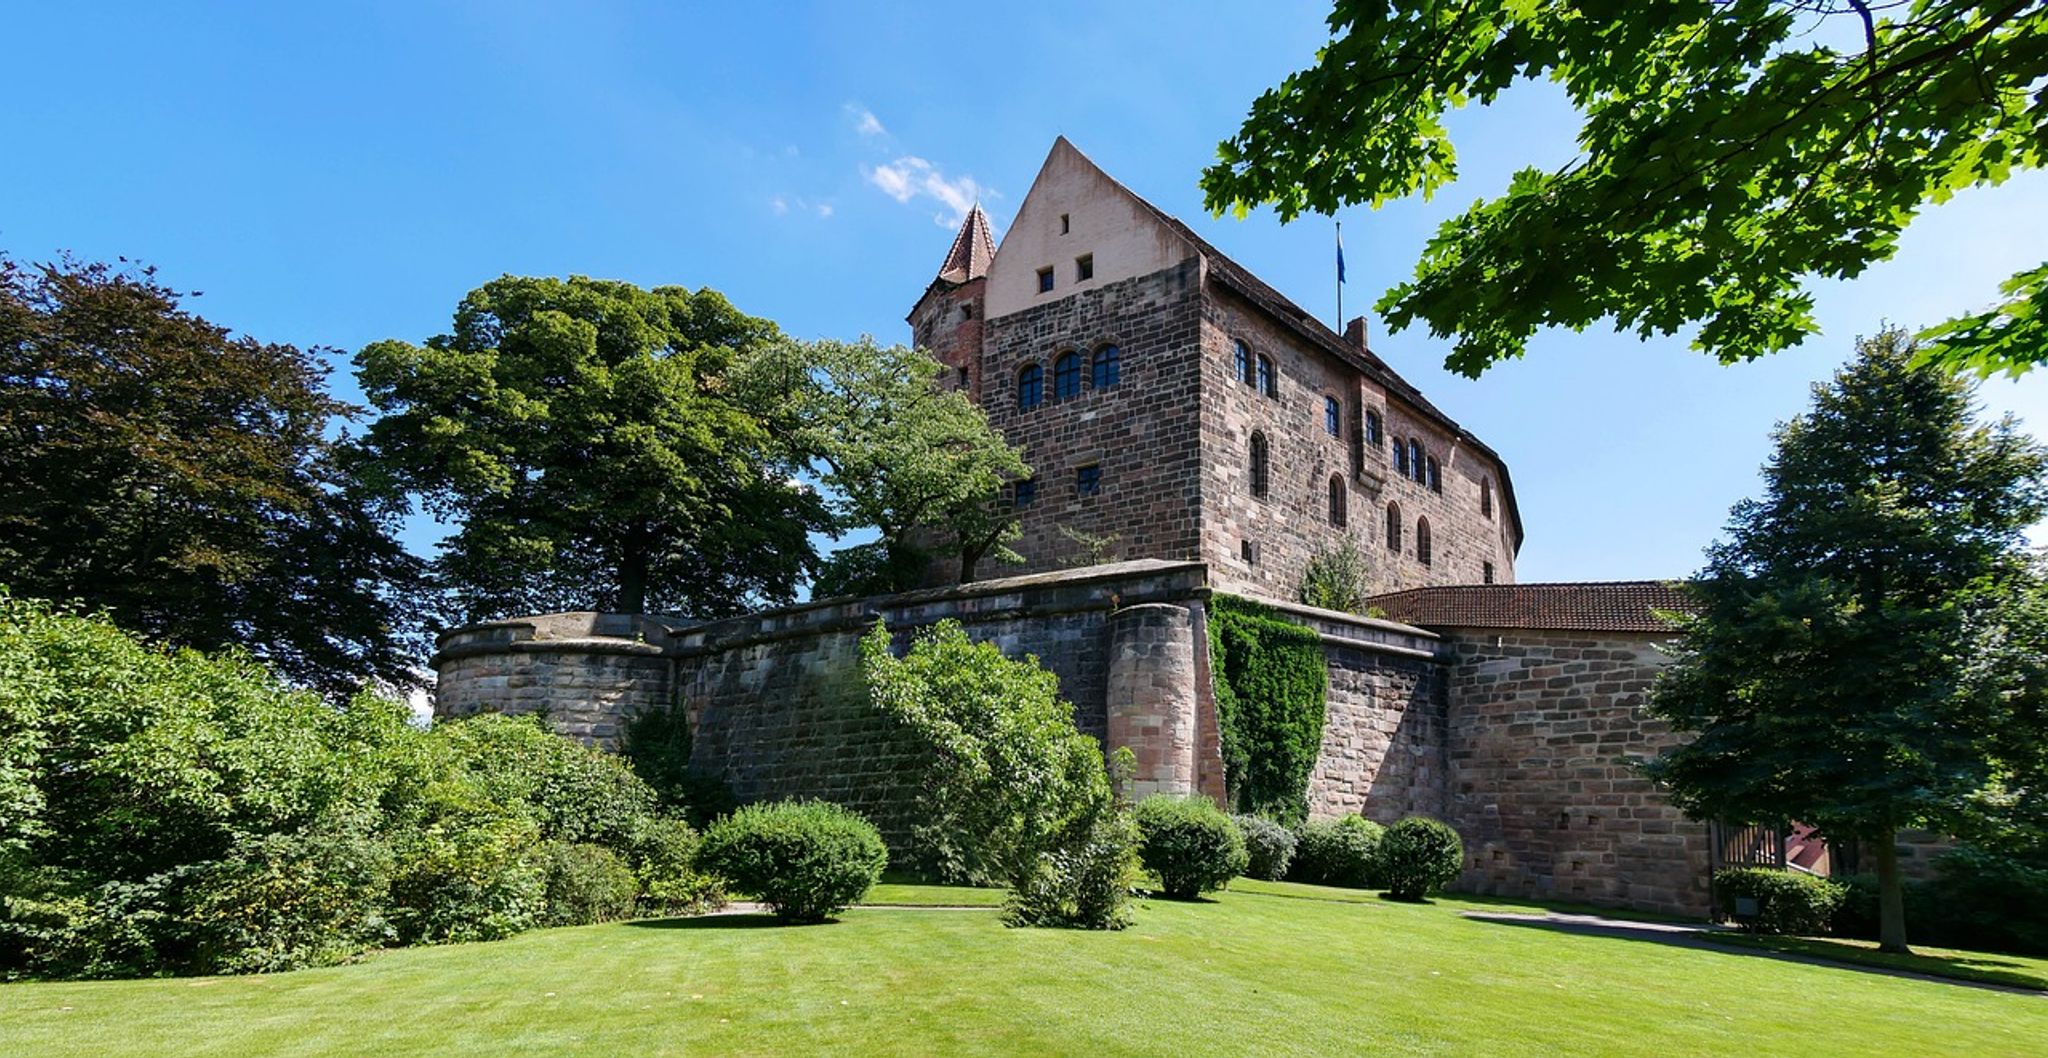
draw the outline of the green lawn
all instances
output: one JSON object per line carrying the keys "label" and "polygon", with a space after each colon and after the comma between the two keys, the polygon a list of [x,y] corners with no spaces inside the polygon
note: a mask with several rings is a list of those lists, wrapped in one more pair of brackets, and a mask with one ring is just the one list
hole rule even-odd
{"label": "green lawn", "polygon": [[1872,966],[2048,992],[2048,958],[1915,946],[1911,955],[1901,955],[1878,951],[1875,942],[1849,939],[1770,936],[1758,936],[1736,933],[1702,934],[1716,943],[1826,959],[1857,965]]}
{"label": "green lawn", "polygon": [[856,908],[835,924],[789,929],[750,915],[540,931],[504,942],[384,953],[364,964],[263,977],[0,985],[0,1055],[235,1055],[664,1055],[785,1054],[1276,1055],[1280,1054],[1617,1055],[2048,1055],[2048,998],[1784,962],[1737,949],[1707,950],[1464,919],[1460,910],[1502,908],[1447,900],[1420,907],[1297,886],[1243,882],[1207,903],[1146,902],[1134,929],[1120,934],[1004,929],[990,912]]}

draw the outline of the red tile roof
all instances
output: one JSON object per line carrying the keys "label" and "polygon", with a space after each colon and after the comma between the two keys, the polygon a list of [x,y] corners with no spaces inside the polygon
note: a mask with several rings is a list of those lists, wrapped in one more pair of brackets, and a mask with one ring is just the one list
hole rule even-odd
{"label": "red tile roof", "polygon": [[995,245],[988,219],[977,203],[971,208],[938,273],[938,278],[952,284],[961,284],[986,274],[995,253]]}
{"label": "red tile roof", "polygon": [[1672,626],[1656,612],[1691,612],[1696,606],[1675,581],[1623,581],[1615,582],[1545,583],[1502,585],[1462,585],[1419,588],[1372,597],[1368,604],[1382,608],[1390,619],[1422,627],[1605,631],[1618,632],[1669,632]]}

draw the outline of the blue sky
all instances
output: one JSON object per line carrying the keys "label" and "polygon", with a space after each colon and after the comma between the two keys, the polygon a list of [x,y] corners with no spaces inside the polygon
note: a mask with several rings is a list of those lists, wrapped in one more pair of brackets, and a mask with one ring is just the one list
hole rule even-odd
{"label": "blue sky", "polygon": [[[156,264],[171,286],[205,291],[193,307],[218,322],[265,339],[338,348],[337,390],[354,396],[345,358],[372,339],[440,334],[462,294],[498,274],[581,274],[716,289],[796,335],[908,339],[902,317],[939,265],[962,201],[979,195],[1002,231],[1054,137],[1063,133],[1109,171],[1326,320],[1335,315],[1330,222],[1208,219],[1195,180],[1258,92],[1309,61],[1322,40],[1326,3],[1239,4],[761,5],[721,12],[650,3],[266,5],[23,5],[10,13],[0,52],[14,89],[0,115],[0,246],[18,258],[127,256]],[[1898,259],[1819,294],[1825,333],[1800,350],[1746,366],[1718,367],[1675,338],[1647,343],[1604,332],[1544,334],[1526,359],[1467,382],[1440,370],[1445,347],[1418,332],[1375,334],[1374,348],[1510,461],[1527,526],[1521,580],[1669,577],[1694,570],[1733,502],[1755,491],[1772,424],[1802,409],[1809,386],[1846,358],[1853,338],[1889,320],[1914,327],[1983,305],[2004,276],[2040,262],[2048,242],[2048,180],[2037,172],[1931,211],[1908,233]],[[1463,177],[1434,201],[1344,213],[1352,313],[1404,275],[1436,222],[1502,187],[1513,168],[1567,159],[1577,122],[1552,89],[1538,84],[1453,119]],[[1984,385],[1986,405],[2048,424],[2048,373]]]}

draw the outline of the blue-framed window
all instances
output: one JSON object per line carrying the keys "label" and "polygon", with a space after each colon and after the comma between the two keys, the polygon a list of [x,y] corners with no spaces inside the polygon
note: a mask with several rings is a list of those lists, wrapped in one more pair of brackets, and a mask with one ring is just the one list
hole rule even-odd
{"label": "blue-framed window", "polygon": [[1368,409],[1365,413],[1365,439],[1367,445],[1376,448],[1384,443],[1382,418],[1376,411]]}
{"label": "blue-framed window", "polygon": [[1241,340],[1234,340],[1234,359],[1233,366],[1235,379],[1247,385],[1254,383],[1254,372],[1252,356],[1246,344]]}
{"label": "blue-framed window", "polygon": [[1043,401],[1043,368],[1034,362],[1026,366],[1020,372],[1018,378],[1018,405],[1021,410],[1028,410],[1038,407]]}
{"label": "blue-framed window", "polygon": [[1091,386],[1096,389],[1108,388],[1117,384],[1120,379],[1120,348],[1114,344],[1107,344],[1096,350],[1091,361]]}
{"label": "blue-framed window", "polygon": [[1259,355],[1257,359],[1257,391],[1270,398],[1278,398],[1277,375],[1274,363],[1270,357]]}
{"label": "blue-framed window", "polygon": [[1070,351],[1059,355],[1054,362],[1053,375],[1054,379],[1053,400],[1067,400],[1078,396],[1080,389],[1080,364],[1077,354]]}
{"label": "blue-framed window", "polygon": [[1078,468],[1076,474],[1076,486],[1077,494],[1084,496],[1090,496],[1098,494],[1101,488],[1101,471],[1099,465],[1089,464]]}
{"label": "blue-framed window", "polygon": [[1014,483],[1013,504],[1018,508],[1031,506],[1035,502],[1037,494],[1037,483],[1035,479],[1025,479]]}
{"label": "blue-framed window", "polygon": [[1337,397],[1326,395],[1324,399],[1324,423],[1326,432],[1333,437],[1340,437],[1342,420],[1341,407]]}

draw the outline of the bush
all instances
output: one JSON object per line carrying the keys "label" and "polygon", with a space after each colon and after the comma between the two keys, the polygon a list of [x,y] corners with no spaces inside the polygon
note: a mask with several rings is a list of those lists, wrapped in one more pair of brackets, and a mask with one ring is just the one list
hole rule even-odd
{"label": "bush", "polygon": [[1320,754],[1327,695],[1327,662],[1319,634],[1313,629],[1282,618],[1268,606],[1221,594],[1212,596],[1208,623],[1213,687],[1231,808],[1238,812],[1267,815],[1290,823],[1305,819],[1308,779]]}
{"label": "bush", "polygon": [[768,904],[778,917],[794,921],[819,922],[859,900],[878,879],[887,862],[887,853],[877,829],[863,817],[838,805],[820,801],[788,801],[747,805],[709,828],[698,850],[697,865]]}
{"label": "bush", "polygon": [[[1058,679],[1030,658],[1012,662],[995,645],[973,643],[956,621],[941,621],[920,635],[902,660],[893,657],[889,632],[879,621],[862,642],[863,675],[876,709],[896,720],[929,749],[925,823],[944,822],[952,833],[946,847],[960,849],[963,865],[984,867],[1010,888],[1006,923],[1119,929],[1130,920],[1127,907],[1134,864],[1132,828],[1115,794],[1099,742],[1075,729],[1072,706],[1058,698]],[[1117,769],[1127,769],[1132,758],[1127,748],[1114,756]]]}
{"label": "bush", "polygon": [[1304,823],[1296,832],[1297,845],[1289,876],[1290,880],[1312,884],[1368,889],[1377,882],[1376,857],[1384,831],[1379,825],[1354,814],[1331,820]]}
{"label": "bush", "polygon": [[344,962],[392,939],[384,908],[394,864],[389,846],[365,829],[344,826],[305,832],[253,836],[226,859],[200,871],[189,904],[197,943],[191,971],[212,974],[269,972]]}
{"label": "bush", "polygon": [[1304,569],[1299,588],[1299,600],[1306,605],[1349,613],[1363,613],[1366,608],[1365,601],[1371,594],[1369,561],[1350,536],[1346,536],[1338,548],[1315,551]]}
{"label": "bush", "polygon": [[[2048,868],[2036,860],[1962,844],[1940,855],[1932,878],[1904,886],[1906,921],[1910,943],[1980,950],[2007,951],[2026,954],[2048,954]],[[1830,933],[1873,940],[1878,936],[1878,890],[1875,875],[1861,874],[1839,880],[1845,887],[1845,896],[1830,920]]]}
{"label": "bush", "polygon": [[1464,852],[1460,836],[1450,825],[1429,817],[1409,815],[1387,828],[1380,842],[1376,859],[1376,873],[1390,898],[1419,902],[1429,893],[1455,880],[1463,868]]}
{"label": "bush", "polygon": [[1277,822],[1258,816],[1239,815],[1232,817],[1243,836],[1248,858],[1245,874],[1253,878],[1267,880],[1280,880],[1286,877],[1296,850],[1297,840],[1294,834]]}
{"label": "bush", "polygon": [[1180,798],[1156,794],[1139,802],[1132,816],[1140,834],[1140,857],[1144,866],[1158,876],[1165,896],[1188,901],[1202,892],[1220,889],[1244,871],[1248,862],[1243,836],[1229,817],[1203,796]]}
{"label": "bush", "polygon": [[536,828],[527,820],[511,817],[455,818],[408,836],[398,850],[398,860],[390,891],[391,917],[401,944],[455,943],[502,939],[538,925],[546,909],[546,879],[542,847]]}
{"label": "bush", "polygon": [[641,887],[638,910],[643,914],[671,916],[697,914],[716,909],[725,903],[720,878],[697,870],[694,862],[700,838],[684,820],[668,817],[654,817],[645,821],[635,834],[628,858]]}
{"label": "bush", "polygon": [[1757,900],[1757,914],[1743,923],[1745,929],[1754,933],[1808,935],[1823,933],[1849,893],[1846,886],[1828,879],[1794,870],[1762,867],[1739,867],[1716,872],[1712,883],[1718,912],[1734,919],[1738,899],[1751,898]]}
{"label": "bush", "polygon": [[601,846],[563,842],[549,843],[544,855],[546,910],[543,923],[552,926],[575,926],[615,920],[631,916],[640,892],[640,881],[619,855]]}

